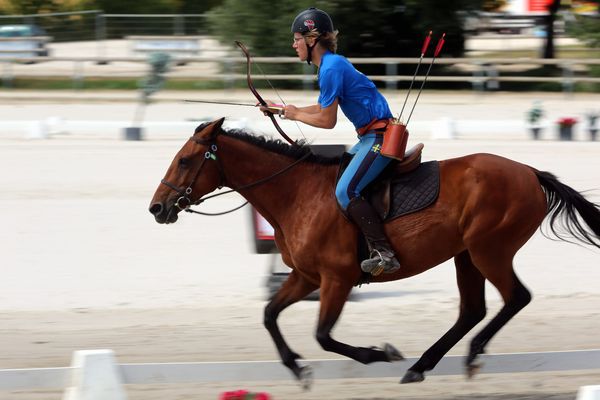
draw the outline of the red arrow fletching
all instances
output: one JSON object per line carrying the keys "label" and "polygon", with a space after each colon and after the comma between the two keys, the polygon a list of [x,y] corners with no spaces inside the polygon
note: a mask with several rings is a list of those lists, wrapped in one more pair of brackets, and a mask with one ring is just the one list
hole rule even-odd
{"label": "red arrow fletching", "polygon": [[432,31],[430,31],[424,42],[421,53],[422,57],[426,52],[428,47],[431,39]]}
{"label": "red arrow fletching", "polygon": [[437,57],[441,50],[445,42],[445,34],[444,32],[442,36],[438,41],[438,43],[435,50],[434,57]]}

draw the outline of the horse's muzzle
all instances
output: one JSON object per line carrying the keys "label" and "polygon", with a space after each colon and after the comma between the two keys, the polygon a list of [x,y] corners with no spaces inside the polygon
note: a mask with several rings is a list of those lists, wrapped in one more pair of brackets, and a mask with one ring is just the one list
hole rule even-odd
{"label": "horse's muzzle", "polygon": [[167,222],[167,224],[176,222],[178,218],[178,214],[179,210],[178,208],[173,206],[167,207],[162,203],[158,202],[152,204],[149,209],[150,213],[154,215],[156,222],[163,224]]}

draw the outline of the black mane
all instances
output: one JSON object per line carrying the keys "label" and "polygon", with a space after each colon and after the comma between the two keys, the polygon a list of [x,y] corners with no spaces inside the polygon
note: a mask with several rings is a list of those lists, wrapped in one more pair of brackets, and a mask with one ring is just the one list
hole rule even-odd
{"label": "black mane", "polygon": [[[298,146],[293,146],[279,139],[274,139],[259,135],[253,135],[250,131],[239,129],[222,129],[221,134],[238,139],[250,144],[264,149],[268,151],[286,156],[296,160],[301,158],[311,151],[310,145],[306,144],[305,140],[297,141]],[[312,154],[305,159],[308,162],[325,165],[335,165],[339,164],[341,156],[334,157]],[[211,123],[207,122],[200,125],[196,128],[195,133],[202,131],[202,130]]]}

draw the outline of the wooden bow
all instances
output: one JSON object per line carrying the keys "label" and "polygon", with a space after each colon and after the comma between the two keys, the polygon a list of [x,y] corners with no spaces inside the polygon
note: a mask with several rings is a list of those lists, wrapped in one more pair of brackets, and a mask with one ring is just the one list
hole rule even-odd
{"label": "wooden bow", "polygon": [[[236,45],[240,48],[245,55],[247,60],[247,80],[248,86],[250,90],[262,106],[268,107],[268,104],[266,102],[258,92],[254,86],[251,76],[251,58],[249,52],[242,42],[238,41],[235,41]],[[268,115],[276,129],[283,138],[293,146],[298,146],[298,144],[289,137],[278,124],[273,114],[268,112],[267,116]]]}

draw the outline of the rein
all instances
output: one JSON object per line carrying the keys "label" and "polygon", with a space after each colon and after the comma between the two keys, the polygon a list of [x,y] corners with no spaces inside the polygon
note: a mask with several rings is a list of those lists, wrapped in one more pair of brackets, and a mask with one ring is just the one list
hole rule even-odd
{"label": "rein", "polygon": [[160,182],[175,191],[180,195],[175,204],[176,207],[183,211],[208,216],[218,216],[227,214],[238,210],[248,204],[248,201],[232,209],[217,213],[210,213],[202,212],[191,209],[191,205],[199,205],[209,199],[255,187],[265,183],[276,177],[281,175],[287,172],[310,156],[313,152],[309,151],[296,161],[271,175],[248,184],[204,197],[202,197],[195,201],[191,201],[190,196],[194,185],[206,161],[210,159],[216,161],[220,177],[220,182],[217,188],[221,189],[226,182],[223,168],[216,154],[218,147],[214,142],[216,138],[212,138],[208,141],[191,138],[194,142],[201,145],[208,145],[209,149],[205,154],[205,156],[191,182],[185,189],[180,188],[162,178]]}

